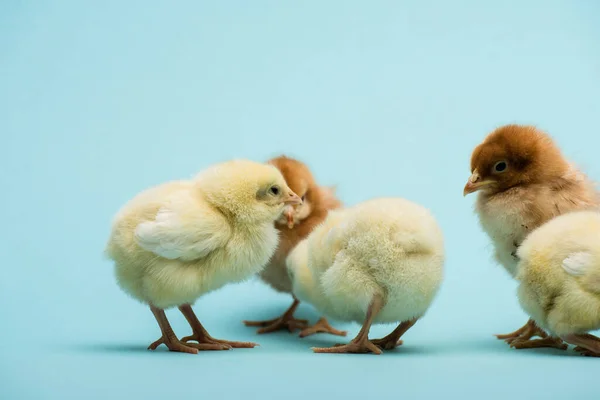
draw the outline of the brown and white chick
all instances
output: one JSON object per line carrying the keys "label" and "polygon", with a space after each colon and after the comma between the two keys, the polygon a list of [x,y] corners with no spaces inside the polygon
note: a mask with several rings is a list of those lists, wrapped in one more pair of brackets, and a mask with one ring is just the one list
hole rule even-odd
{"label": "brown and white chick", "polygon": [[577,346],[575,350],[586,356],[600,357],[600,338],[587,333],[600,328],[600,213],[596,211],[580,211],[565,214],[551,220],[532,232],[519,247],[517,254],[520,259],[517,276],[519,282],[518,297],[522,308],[533,318],[537,325],[545,329],[551,334]]}
{"label": "brown and white chick", "polygon": [[[492,240],[495,250],[495,258],[514,279],[516,273],[518,260],[516,251],[527,235],[542,224],[557,216],[571,211],[589,209],[597,206],[600,199],[593,183],[587,177],[565,158],[550,136],[533,126],[507,125],[497,129],[487,136],[482,143],[475,148],[471,157],[471,175],[464,189],[463,195],[478,192],[475,209],[483,229]],[[499,339],[503,339],[516,348],[548,347],[567,348],[560,339],[550,337],[530,319],[523,327],[512,333],[503,335],[496,335]],[[536,335],[542,339],[529,340]]]}
{"label": "brown and white chick", "polygon": [[[289,254],[287,261],[288,272],[293,283],[293,292],[300,299],[310,303],[323,313],[344,321],[354,321],[362,324],[362,329],[350,343],[329,348],[313,348],[318,353],[371,353],[380,354],[402,344],[401,336],[426,314],[439,289],[443,278],[443,268],[445,256],[443,234],[433,215],[422,206],[401,198],[377,198],[351,207],[330,212],[324,222],[320,225]],[[370,328],[373,323],[398,323],[398,327],[383,339],[370,340],[368,336]]]}
{"label": "brown and white chick", "polygon": [[[295,159],[283,156],[268,160],[268,163],[278,168],[284,177],[289,187],[302,198],[303,204],[295,206],[287,206],[281,217],[275,224],[280,233],[280,241],[275,254],[266,267],[260,273],[260,278],[277,291],[292,294],[292,284],[288,275],[285,262],[290,251],[318,225],[325,219],[329,211],[341,207],[341,202],[335,197],[334,188],[320,187],[309,169],[305,164]],[[300,327],[300,337],[305,337],[317,333],[328,333],[341,336],[345,336],[347,332],[334,329],[324,317],[320,318],[315,325],[307,327],[308,321],[294,318],[294,314],[300,302],[294,296],[292,305],[279,317],[271,320],[261,321],[244,321],[245,325],[259,327],[258,334],[274,332],[278,330],[287,329],[291,332]]]}
{"label": "brown and white chick", "polygon": [[[164,343],[170,351],[196,353],[200,350],[225,350],[234,347],[244,348],[255,347],[254,343],[224,341],[212,338],[198,320],[191,306],[200,296],[230,283],[244,281],[260,271],[275,252],[278,242],[278,234],[272,223],[281,215],[285,205],[301,203],[301,199],[287,185],[279,170],[273,166],[244,160],[235,160],[211,166],[190,180],[174,181],[145,190],[135,197],[119,211],[114,221],[106,253],[114,261],[117,283],[126,293],[149,306],[157,321],[162,333],[162,337],[148,347],[153,350]],[[192,328],[193,334],[180,341],[174,333],[163,310],[177,306]],[[185,343],[192,340],[199,343]]]}

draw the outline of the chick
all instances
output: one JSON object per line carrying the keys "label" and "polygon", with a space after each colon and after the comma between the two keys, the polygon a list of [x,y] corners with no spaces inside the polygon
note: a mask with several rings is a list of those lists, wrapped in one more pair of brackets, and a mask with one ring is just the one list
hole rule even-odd
{"label": "chick", "polygon": [[[200,296],[231,282],[240,282],[259,272],[266,264],[277,248],[278,234],[272,223],[282,214],[285,205],[302,203],[300,197],[290,190],[280,172],[273,166],[242,160],[235,160],[210,167],[190,180],[169,182],[142,192],[125,205],[116,216],[106,250],[107,255],[114,261],[117,281],[122,290],[139,301],[148,304],[157,321],[162,333],[162,337],[150,345],[152,351],[164,343],[169,350],[196,354],[200,350],[221,350],[254,347],[255,343],[235,342],[213,339],[195,316],[191,306]],[[193,335],[178,341],[163,311],[176,305],[192,327]],[[185,343],[193,339],[199,344]]]}
{"label": "chick", "polygon": [[[330,210],[341,207],[341,202],[336,198],[333,188],[319,187],[308,167],[300,161],[285,156],[281,156],[268,161],[279,169],[291,189],[301,197],[303,201],[302,205],[296,206],[287,206],[280,219],[276,222],[276,226],[280,233],[280,240],[277,251],[266,267],[260,274],[261,279],[277,291],[292,294],[292,285],[286,270],[285,261],[290,251],[318,225],[324,220]],[[308,321],[294,318],[294,314],[299,304],[299,300],[294,297],[292,305],[280,317],[265,321],[243,321],[248,326],[255,326],[262,327],[258,330],[259,334],[272,332],[283,329],[287,329],[291,332],[298,328],[305,328],[300,330],[300,337],[308,336],[319,332],[345,336],[347,332],[334,329],[324,317],[319,319],[316,324],[311,327],[307,327]]]}
{"label": "chick", "polygon": [[[319,226],[291,252],[287,260],[288,272],[293,284],[293,292],[299,299],[310,303],[326,315],[345,321],[354,321],[362,323],[362,329],[350,343],[329,348],[313,348],[316,353],[364,353],[371,352],[377,354],[402,344],[400,337],[425,314],[438,291],[443,277],[444,252],[443,235],[433,216],[423,207],[403,199],[381,198],[367,201],[347,209],[331,211],[323,223]],[[394,331],[382,339],[369,340],[368,335],[372,323],[400,323]]]}
{"label": "chick", "polygon": [[[511,276],[515,276],[518,259],[516,253],[518,247],[530,232],[552,218],[567,212],[588,209],[597,205],[600,199],[593,183],[564,157],[549,135],[531,126],[507,125],[497,129],[487,136],[483,142],[474,149],[471,158],[471,175],[464,189],[463,195],[475,192],[479,192],[475,207],[481,226],[491,239],[495,248],[495,258]],[[550,347],[566,348],[560,339],[550,337],[530,319],[522,328],[509,334],[495,336],[500,339],[504,339],[515,348]],[[537,335],[543,339],[528,340]]]}
{"label": "chick", "polygon": [[600,329],[600,213],[596,211],[578,211],[559,216],[533,231],[523,242],[516,253],[520,260],[517,275],[519,283],[518,296],[522,308],[535,320],[536,324],[562,340],[577,346],[576,350],[587,356],[600,356],[600,338],[588,334],[589,331]]}

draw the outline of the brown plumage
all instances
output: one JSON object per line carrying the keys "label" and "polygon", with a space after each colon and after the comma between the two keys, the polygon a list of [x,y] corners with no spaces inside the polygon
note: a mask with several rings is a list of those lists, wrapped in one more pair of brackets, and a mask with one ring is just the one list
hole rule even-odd
{"label": "brown plumage", "polygon": [[[319,186],[308,167],[300,161],[284,156],[280,156],[267,162],[280,170],[290,188],[304,200],[302,205],[295,207],[287,207],[279,220],[275,224],[279,232],[280,240],[276,252],[265,269],[261,271],[260,276],[262,280],[277,291],[292,294],[292,284],[287,272],[285,261],[291,250],[302,240],[308,236],[311,231],[325,219],[329,211],[341,207],[342,203],[336,198],[333,188]],[[256,326],[261,327],[257,333],[268,333],[283,329],[287,329],[291,332],[301,327],[300,337],[304,337],[319,332],[329,333],[342,336],[346,335],[346,331],[339,331],[331,327],[325,318],[321,318],[313,327],[307,327],[308,321],[294,318],[294,313],[299,303],[295,297],[292,305],[280,317],[266,321],[243,321],[248,326]]]}
{"label": "brown plumage", "polygon": [[[495,248],[495,258],[513,278],[516,274],[517,262],[516,251],[520,244],[531,231],[553,218],[571,211],[588,209],[596,207],[600,204],[600,197],[593,184],[587,177],[565,158],[550,136],[533,126],[507,125],[497,129],[487,136],[483,142],[474,149],[471,158],[471,176],[464,188],[464,195],[479,191],[476,206],[476,212],[483,230],[490,236]],[[500,339],[505,339],[514,348],[549,347],[566,348],[562,341],[551,338],[530,320],[526,325],[514,332],[504,335],[496,335]],[[543,339],[529,340],[536,335]]]}

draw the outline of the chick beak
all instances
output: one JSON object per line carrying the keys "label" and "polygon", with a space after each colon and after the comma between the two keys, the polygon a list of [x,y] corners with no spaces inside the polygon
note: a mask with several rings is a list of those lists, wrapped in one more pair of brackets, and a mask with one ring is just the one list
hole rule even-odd
{"label": "chick beak", "polygon": [[474,170],[464,188],[463,192],[463,196],[470,194],[479,190],[483,187],[489,185],[491,181],[482,180],[477,170]]}
{"label": "chick beak", "polygon": [[291,191],[289,191],[289,193],[288,198],[284,200],[284,204],[287,205],[298,205],[302,204],[302,200],[298,195]]}

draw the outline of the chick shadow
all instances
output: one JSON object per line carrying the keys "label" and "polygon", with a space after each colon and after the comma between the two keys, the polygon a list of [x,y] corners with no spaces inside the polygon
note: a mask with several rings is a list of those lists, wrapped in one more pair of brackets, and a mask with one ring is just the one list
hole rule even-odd
{"label": "chick shadow", "polygon": [[511,348],[506,342],[493,338],[480,338],[469,340],[463,340],[455,341],[447,340],[443,342],[433,342],[430,344],[422,341],[415,344],[410,344],[410,339],[404,341],[404,344],[392,350],[384,351],[384,354],[395,354],[399,356],[406,355],[456,355],[460,354],[465,355],[487,355],[519,357],[582,357],[570,348],[566,350],[562,350],[551,348],[517,349]]}
{"label": "chick shadow", "polygon": [[[147,345],[126,343],[85,343],[83,344],[79,344],[69,347],[67,350],[84,353],[90,353],[105,354],[109,353],[122,354],[132,354],[151,353]],[[155,351],[156,352],[160,352],[160,348]]]}
{"label": "chick shadow", "polygon": [[[504,342],[493,338],[480,338],[469,340],[460,340],[456,341],[448,340],[441,342],[420,340],[414,343],[410,338],[404,340],[402,345],[390,350],[383,350],[383,355],[387,357],[447,356],[460,355],[495,355],[521,357],[568,357],[585,358],[570,348],[566,350],[562,350],[550,348],[522,349],[514,349]],[[271,352],[284,352],[293,350],[312,353],[312,347],[331,347],[338,343],[344,344],[351,341],[354,336],[349,330],[347,337],[333,336],[319,333],[305,338],[285,332],[271,337],[275,340],[293,341],[294,343],[284,347],[279,346]],[[346,329],[344,326],[339,329]]]}

